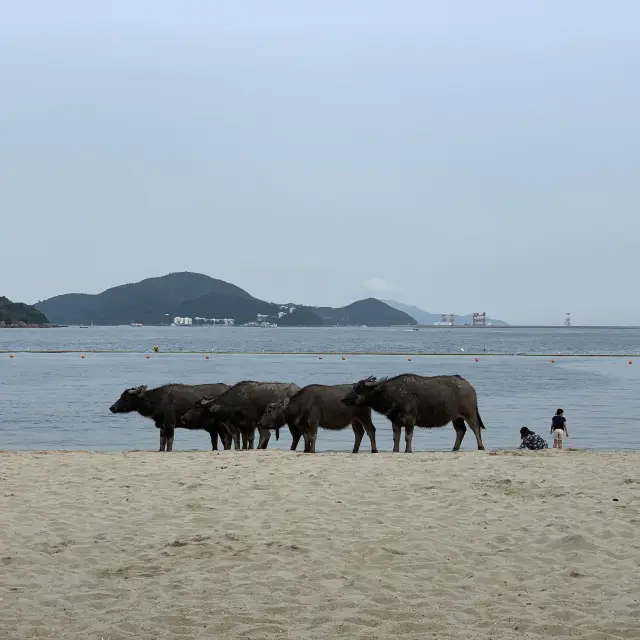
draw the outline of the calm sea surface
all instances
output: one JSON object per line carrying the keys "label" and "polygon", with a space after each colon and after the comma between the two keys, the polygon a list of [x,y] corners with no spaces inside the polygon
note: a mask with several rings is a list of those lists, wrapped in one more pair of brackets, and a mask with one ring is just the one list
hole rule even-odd
{"label": "calm sea surface", "polygon": [[[126,387],[142,384],[153,386],[169,382],[233,382],[243,379],[292,381],[301,385],[317,382],[329,384],[351,382],[371,374],[387,376],[409,371],[425,375],[457,373],[469,379],[478,390],[480,412],[487,428],[483,435],[487,448],[512,448],[519,444],[519,427],[527,426],[546,436],[551,416],[559,405],[565,409],[571,437],[568,446],[601,449],[640,449],[640,355],[640,329],[457,329],[443,328],[409,331],[402,329],[302,329],[95,327],[40,330],[0,330],[0,449],[81,449],[92,450],[157,449],[159,435],[152,422],[134,414],[112,416],[107,409]],[[413,450],[450,450],[455,439],[452,426],[436,430],[416,429]],[[350,451],[354,436],[349,429],[336,433],[320,430],[317,450]],[[177,430],[174,450],[209,449],[207,433]],[[385,417],[375,416],[380,451],[392,449],[391,427]],[[278,443],[272,436],[270,446],[289,448],[290,436],[285,428]],[[475,437],[468,432],[462,448],[475,449]],[[317,355],[324,352],[359,352],[371,355]],[[34,351],[77,351],[72,353],[34,353]],[[155,343],[161,350],[147,358]],[[366,434],[362,450],[369,449]],[[609,354],[588,358],[586,354]]]}

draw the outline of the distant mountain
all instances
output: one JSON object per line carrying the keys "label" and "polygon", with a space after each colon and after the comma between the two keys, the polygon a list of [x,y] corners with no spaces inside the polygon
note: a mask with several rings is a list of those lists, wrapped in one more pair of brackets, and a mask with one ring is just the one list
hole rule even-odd
{"label": "distant mountain", "polygon": [[169,324],[175,316],[197,318],[233,318],[237,325],[255,321],[260,313],[262,320],[283,326],[366,325],[370,326],[415,325],[417,320],[404,312],[373,298],[357,301],[343,308],[313,307],[290,303],[281,304],[259,300],[237,286],[202,274],[181,272],[114,287],[95,295],[76,293],[60,295],[37,303],[35,307],[56,323],[72,325],[93,323],[97,325],[119,325],[133,322],[151,325]]}
{"label": "distant mountain", "polygon": [[[402,310],[396,309],[384,302],[375,298],[366,298],[341,308],[317,307],[313,309],[320,317],[324,325],[354,326],[366,325],[371,326],[414,325],[418,323],[414,317]],[[397,315],[402,312],[402,317]]]}
{"label": "distant mountain", "polygon": [[[432,325],[441,320],[441,314],[436,314],[425,311],[415,306],[405,304],[392,300],[383,300],[383,302],[395,309],[402,311],[415,318],[418,323],[422,325]],[[455,323],[461,325],[468,324],[472,324],[472,314],[455,316]],[[491,323],[495,326],[509,326],[507,323],[501,320],[487,318],[487,323]]]}
{"label": "distant mountain", "polygon": [[396,301],[388,300],[383,300],[383,302],[395,309],[402,311],[412,316],[419,324],[426,325],[432,324],[440,320],[440,314],[435,314],[427,312],[415,306],[404,304]]}
{"label": "distant mountain", "polygon": [[6,297],[0,296],[0,326],[21,325],[19,324],[32,325],[44,325],[49,324],[49,321],[43,313],[35,308],[26,304],[13,302]]}

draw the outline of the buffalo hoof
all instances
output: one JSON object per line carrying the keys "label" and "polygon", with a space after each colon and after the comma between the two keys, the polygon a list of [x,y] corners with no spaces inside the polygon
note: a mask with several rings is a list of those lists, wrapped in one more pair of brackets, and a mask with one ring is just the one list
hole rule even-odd
{"label": "buffalo hoof", "polygon": [[373,454],[379,453],[378,452],[378,450],[377,449],[374,449],[370,452]]}

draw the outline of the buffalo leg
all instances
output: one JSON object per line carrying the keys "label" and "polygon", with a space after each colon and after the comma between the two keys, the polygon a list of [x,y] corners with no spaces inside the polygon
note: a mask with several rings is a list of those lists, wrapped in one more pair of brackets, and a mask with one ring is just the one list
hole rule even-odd
{"label": "buffalo leg", "polygon": [[159,451],[163,453],[166,449],[167,440],[166,433],[163,427],[161,427],[160,430],[160,446]]}
{"label": "buffalo leg", "polygon": [[352,421],[352,428],[354,432],[354,437],[355,437],[353,450],[352,453],[357,454],[359,450],[365,431],[363,425],[358,421]]}
{"label": "buffalo leg", "polygon": [[234,443],[234,447],[236,450],[240,450],[242,448],[241,443],[241,435],[238,429],[236,429],[232,431],[232,435]]}
{"label": "buffalo leg", "polygon": [[467,419],[467,423],[472,431],[476,437],[478,450],[484,450],[485,448],[482,441],[481,432],[481,428],[479,422],[475,416]]}
{"label": "buffalo leg", "polygon": [[290,450],[296,451],[298,445],[302,434],[300,430],[296,427],[289,425],[289,429],[292,437],[292,442]]}
{"label": "buffalo leg", "polygon": [[159,451],[161,452],[165,451],[166,447],[166,434],[164,430],[164,420],[154,420],[156,428],[159,428],[160,444]]}
{"label": "buffalo leg", "polygon": [[405,453],[412,453],[412,441],[414,430],[414,425],[405,424]]}
{"label": "buffalo leg", "polygon": [[399,448],[401,433],[401,426],[396,424],[392,424],[394,446],[393,447],[393,452],[399,452]]}
{"label": "buffalo leg", "polygon": [[212,449],[213,451],[217,451],[218,447],[218,430],[217,428],[213,428],[209,430],[209,433],[211,441]]}
{"label": "buffalo leg", "polygon": [[304,452],[306,453],[310,453],[311,451],[311,436],[308,429],[305,429],[302,433],[302,435],[304,439]]}
{"label": "buffalo leg", "polygon": [[232,443],[232,437],[231,433],[229,433],[227,429],[221,426],[220,431],[220,437],[224,450],[230,450]]}
{"label": "buffalo leg", "polygon": [[171,452],[172,450],[174,438],[175,430],[173,427],[165,427],[166,437],[166,450],[167,452]]}
{"label": "buffalo leg", "polygon": [[248,442],[248,449],[252,450],[254,449],[256,428],[252,427],[248,432],[247,436]]}
{"label": "buffalo leg", "polygon": [[311,447],[311,453],[315,453],[316,451],[316,444],[318,429],[318,424],[316,423],[311,425],[310,424],[311,439],[310,437]]}
{"label": "buffalo leg", "polygon": [[456,440],[452,451],[459,451],[461,444],[466,432],[466,428],[465,421],[461,418],[457,418],[453,421],[453,425],[456,432]]}
{"label": "buffalo leg", "polygon": [[221,422],[218,426],[218,431],[223,448],[226,450],[230,450],[233,442],[233,435],[226,425]]}
{"label": "buffalo leg", "polygon": [[316,424],[309,424],[303,431],[302,435],[303,435],[305,443],[304,451],[307,453],[315,453],[315,443],[317,435],[318,425]]}
{"label": "buffalo leg", "polygon": [[172,411],[164,417],[163,422],[164,429],[166,437],[166,451],[171,452],[173,448],[174,437],[175,433],[176,421],[177,416],[176,416],[174,411]]}
{"label": "buffalo leg", "polygon": [[363,426],[369,438],[371,446],[371,453],[378,453],[376,439],[376,429],[372,422],[362,422]]}

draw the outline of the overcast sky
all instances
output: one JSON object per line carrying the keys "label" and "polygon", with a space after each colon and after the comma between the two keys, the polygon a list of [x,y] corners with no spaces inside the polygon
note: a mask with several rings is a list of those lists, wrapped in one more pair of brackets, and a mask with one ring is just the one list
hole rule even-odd
{"label": "overcast sky", "polygon": [[491,1],[363,0],[248,0],[22,1],[5,4],[0,22],[0,238],[0,295],[29,302],[66,292],[98,292],[111,286],[173,271],[194,270],[235,283],[261,299],[337,306],[368,295],[396,299],[435,312],[480,312],[515,323],[561,323],[569,310],[575,324],[640,324],[640,297],[636,294],[640,263],[640,5],[636,0]]}

